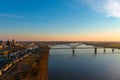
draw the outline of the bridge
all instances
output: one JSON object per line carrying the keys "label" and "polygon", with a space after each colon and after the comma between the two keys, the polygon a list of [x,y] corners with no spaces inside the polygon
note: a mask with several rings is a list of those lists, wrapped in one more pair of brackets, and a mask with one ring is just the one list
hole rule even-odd
{"label": "bridge", "polygon": [[[106,48],[111,48],[111,50],[113,53],[115,48],[116,50],[116,48],[107,47],[97,46],[89,44],[81,43],[70,43],[72,42],[68,43],[69,42],[65,43],[49,43],[45,44],[48,45],[49,49],[72,49],[73,55],[75,53],[75,49],[93,49],[95,54],[97,54],[97,50],[99,49],[103,49],[104,54],[106,52]],[[64,45],[69,47],[53,47],[57,45]],[[80,45],[84,45],[82,44],[89,46],[91,47],[79,47]]]}
{"label": "bridge", "polygon": [[[72,52],[75,53],[75,49],[93,49],[95,54],[97,53],[97,50],[103,48],[103,51],[106,52],[106,48],[111,48],[112,52],[114,52],[114,49],[119,49],[119,47],[111,47],[108,45],[119,43],[117,42],[102,42],[88,41],[28,41],[24,42],[18,42],[24,44],[25,44],[29,45],[27,44],[31,44],[34,45],[32,44],[40,46],[38,45],[46,45],[50,48],[48,49],[72,49]],[[66,48],[55,48],[53,47],[57,45],[65,45],[69,47]],[[93,47],[79,47],[77,47],[83,44],[88,45],[89,46],[89,45]]]}
{"label": "bridge", "polygon": [[[80,47],[78,48],[49,48],[52,49],[72,49],[72,52],[75,53],[75,49],[94,49],[94,53],[97,54],[97,49],[103,49],[99,47],[98,48],[96,47],[91,48],[93,47],[89,48],[85,47]],[[104,53],[107,51],[105,50],[107,49],[103,48]],[[112,52],[114,52],[114,49],[112,47]]]}

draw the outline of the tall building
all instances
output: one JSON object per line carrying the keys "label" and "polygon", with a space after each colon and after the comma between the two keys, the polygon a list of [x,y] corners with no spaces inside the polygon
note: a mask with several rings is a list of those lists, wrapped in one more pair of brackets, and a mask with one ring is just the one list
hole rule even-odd
{"label": "tall building", "polygon": [[2,41],[0,41],[0,48],[2,48]]}
{"label": "tall building", "polygon": [[5,48],[6,48],[6,44],[4,40],[2,43],[2,47]]}
{"label": "tall building", "polygon": [[0,41],[0,45],[1,45],[3,41],[1,39]]}
{"label": "tall building", "polygon": [[3,42],[1,39],[0,44],[0,48],[6,48],[6,44],[4,40]]}
{"label": "tall building", "polygon": [[8,39],[6,42],[6,45],[9,47],[11,47],[11,43]]}
{"label": "tall building", "polygon": [[16,45],[16,42],[13,38],[12,41],[11,45],[14,46]]}

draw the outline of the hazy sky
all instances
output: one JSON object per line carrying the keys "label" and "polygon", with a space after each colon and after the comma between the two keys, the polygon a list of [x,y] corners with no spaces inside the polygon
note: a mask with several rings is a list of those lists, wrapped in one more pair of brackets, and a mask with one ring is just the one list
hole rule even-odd
{"label": "hazy sky", "polygon": [[77,41],[84,41],[82,40],[89,41],[116,41],[120,41],[120,0],[0,0],[0,39],[2,40],[6,40],[14,38],[14,39],[19,40],[38,40],[36,41],[43,40],[47,41],[50,40],[54,40],[52,41],[61,40],[67,40],[72,41],[70,40]]}

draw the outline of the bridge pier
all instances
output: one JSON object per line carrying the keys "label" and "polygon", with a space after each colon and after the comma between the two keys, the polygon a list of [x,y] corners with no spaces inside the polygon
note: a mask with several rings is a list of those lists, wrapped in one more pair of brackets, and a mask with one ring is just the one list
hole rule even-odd
{"label": "bridge pier", "polygon": [[112,52],[114,52],[114,48],[112,48]]}
{"label": "bridge pier", "polygon": [[75,52],[75,48],[72,48],[73,55]]}
{"label": "bridge pier", "polygon": [[105,54],[106,50],[104,47],[104,52]]}
{"label": "bridge pier", "polygon": [[94,51],[96,55],[97,53],[97,48],[94,48]]}

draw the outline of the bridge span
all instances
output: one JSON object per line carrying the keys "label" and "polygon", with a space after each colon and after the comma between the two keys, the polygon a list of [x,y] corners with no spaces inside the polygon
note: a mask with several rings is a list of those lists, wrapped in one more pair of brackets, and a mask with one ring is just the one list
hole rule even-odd
{"label": "bridge span", "polygon": [[[111,48],[112,52],[114,52],[114,49],[120,49],[120,47],[119,46],[115,47],[117,46],[110,46],[113,44],[120,44],[120,42],[102,42],[88,41],[28,41],[26,42],[21,42],[21,43],[26,44],[30,44],[34,45],[32,44],[37,45],[46,45],[50,48],[48,49],[72,49],[72,52],[75,53],[75,49],[93,49],[96,54],[97,52],[97,50],[101,48],[102,48],[104,52],[106,52],[106,48]],[[67,48],[53,48],[55,47],[52,47],[56,45],[65,45],[69,47]],[[83,47],[77,47],[83,44],[92,46],[94,46],[89,48]]]}
{"label": "bridge span", "polygon": [[[104,54],[106,52],[106,48],[104,47],[96,46],[90,45],[93,47],[77,47],[81,45],[82,44],[69,45],[71,44],[67,45],[69,44],[63,44],[69,47],[55,47],[53,46],[60,45],[64,45],[62,44],[51,44],[53,45],[49,44],[46,44],[50,50],[53,49],[72,49],[73,54],[74,54],[76,49],[93,49],[94,53],[97,54],[98,50],[99,49],[103,49]],[[114,49],[116,48],[111,48],[111,51],[114,52]],[[85,45],[87,45],[86,43]]]}

